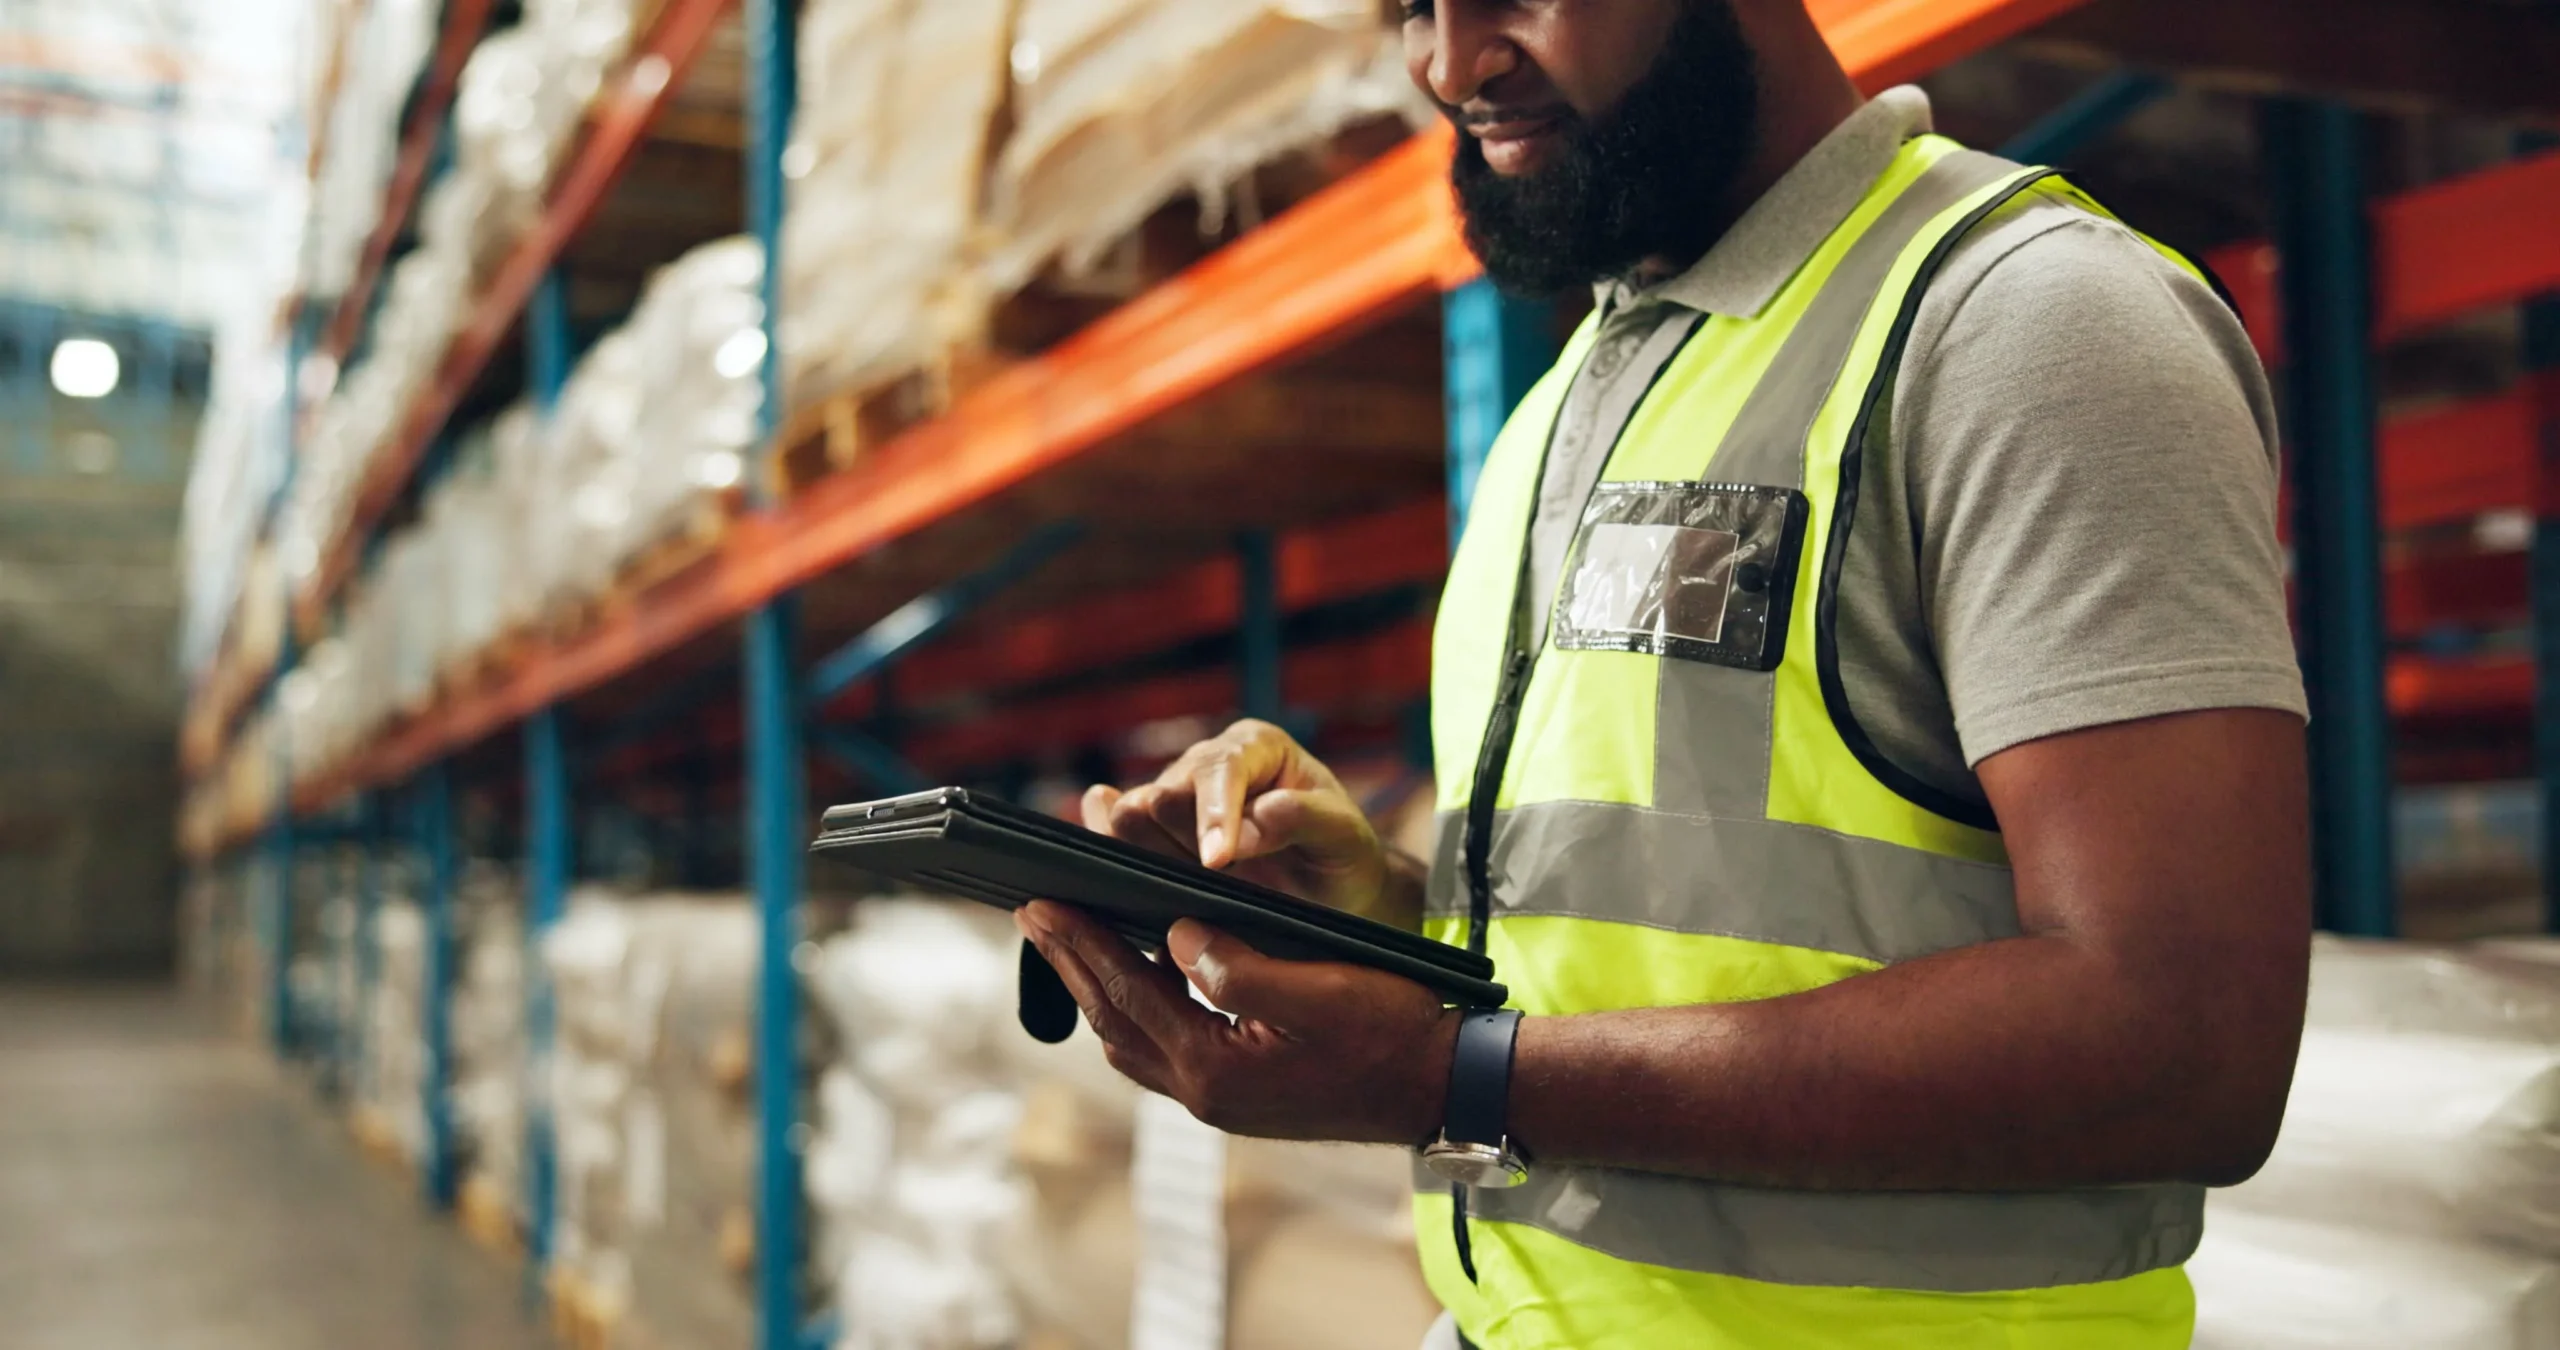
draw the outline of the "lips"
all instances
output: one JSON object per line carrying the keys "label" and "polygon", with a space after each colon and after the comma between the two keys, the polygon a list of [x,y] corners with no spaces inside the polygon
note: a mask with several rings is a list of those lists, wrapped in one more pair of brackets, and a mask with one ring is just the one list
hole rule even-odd
{"label": "lips", "polygon": [[1566,119],[1562,109],[1510,111],[1472,118],[1466,124],[1467,131],[1481,142],[1487,163],[1498,173],[1515,174],[1530,171],[1543,150],[1564,127]]}

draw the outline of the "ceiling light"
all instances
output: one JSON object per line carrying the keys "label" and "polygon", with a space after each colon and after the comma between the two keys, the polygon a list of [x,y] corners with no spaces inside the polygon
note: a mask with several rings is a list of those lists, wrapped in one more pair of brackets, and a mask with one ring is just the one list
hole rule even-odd
{"label": "ceiling light", "polygon": [[82,399],[102,398],[114,390],[119,382],[121,371],[120,361],[113,347],[100,340],[74,337],[60,342],[51,357],[50,374],[54,387],[64,396]]}

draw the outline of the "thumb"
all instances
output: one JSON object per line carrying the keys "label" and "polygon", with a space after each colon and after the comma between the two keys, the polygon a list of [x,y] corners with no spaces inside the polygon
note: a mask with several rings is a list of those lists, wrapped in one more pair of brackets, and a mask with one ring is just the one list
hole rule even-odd
{"label": "thumb", "polygon": [[1168,933],[1166,950],[1176,965],[1216,1008],[1238,1017],[1275,1020],[1306,1009],[1309,981],[1325,968],[1307,963],[1284,961],[1264,955],[1245,942],[1192,919],[1179,920]]}

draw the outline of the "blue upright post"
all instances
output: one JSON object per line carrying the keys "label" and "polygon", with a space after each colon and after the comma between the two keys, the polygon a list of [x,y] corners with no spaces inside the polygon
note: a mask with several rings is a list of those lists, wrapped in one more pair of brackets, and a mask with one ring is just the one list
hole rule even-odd
{"label": "blue upright post", "polygon": [[2296,510],[2294,535],[2303,663],[2310,703],[2317,894],[2322,925],[2347,934],[2389,937],[2396,929],[2391,803],[2390,724],[2386,696],[2375,390],[2371,349],[2373,318],[2371,246],[2362,168],[2361,121],[2345,107],[2278,99],[2265,110],[2263,155],[2273,190],[2290,369],[2287,384]]}
{"label": "blue upright post", "polygon": [[[268,953],[270,1036],[274,1050],[281,1058],[296,1054],[299,1022],[294,1004],[290,974],[296,921],[294,809],[290,741],[282,720],[272,718],[271,775],[276,788],[267,841],[272,902],[269,909],[266,942]],[[298,658],[295,639],[289,623],[277,659],[276,679],[268,686],[267,702],[272,710]]]}
{"label": "blue upright post", "polygon": [[25,474],[42,473],[48,466],[53,415],[50,369],[54,333],[50,312],[29,304],[18,310],[17,334],[22,360],[16,375],[19,410],[19,470]]}
{"label": "blue upright post", "polygon": [[570,371],[573,344],[566,297],[566,278],[563,266],[555,265],[544,272],[528,302],[525,321],[528,392],[538,409],[547,414],[555,406]]}
{"label": "blue upright post", "polygon": [[1282,679],[1282,622],[1275,544],[1269,531],[1250,531],[1239,537],[1236,548],[1241,586],[1239,647],[1240,707],[1245,716],[1279,725],[1285,713]]}
{"label": "blue upright post", "polygon": [[2136,72],[2119,72],[2103,76],[2075,97],[2025,130],[2002,147],[2001,155],[2024,164],[2059,164],[2164,94],[2173,86],[2162,77]]}
{"label": "blue upright post", "polygon": [[527,903],[526,1022],[528,1078],[535,1089],[528,1094],[527,1205],[529,1220],[529,1276],[548,1268],[553,1251],[557,1206],[557,1169],[554,1118],[547,1089],[556,1036],[556,996],[539,952],[542,940],[565,914],[573,845],[567,762],[560,711],[549,706],[534,713],[525,723]]}
{"label": "blue upright post", "polygon": [[[563,715],[555,705],[537,710],[525,723],[527,901],[525,919],[525,1008],[528,1079],[525,1198],[528,1220],[528,1291],[535,1294],[554,1253],[558,1206],[556,1132],[549,1089],[556,1038],[556,995],[540,954],[543,940],[565,914],[567,892],[575,854]],[[526,317],[527,382],[535,407],[546,419],[555,407],[569,374],[572,351],[564,269],[557,264],[544,273],[528,305]]]}
{"label": "blue upright post", "polygon": [[278,799],[272,811],[267,838],[268,876],[271,894],[264,944],[268,953],[268,987],[269,1034],[273,1049],[280,1058],[295,1054],[297,1019],[293,999],[290,972],[296,915],[294,878],[296,853],[290,787],[282,783],[280,766]]}
{"label": "blue upright post", "polygon": [[458,876],[450,766],[439,761],[421,771],[417,785],[418,845],[425,859],[422,1036],[424,1050],[423,1101],[427,1135],[422,1179],[426,1199],[438,1209],[449,1208],[456,1198],[458,1179],[451,1094],[452,1060],[450,1001],[457,953],[455,908]]}
{"label": "blue upright post", "polygon": [[359,803],[358,846],[355,886],[356,916],[355,920],[356,1004],[351,1020],[355,1028],[352,1085],[358,1091],[370,1081],[375,1049],[371,1043],[369,1017],[379,980],[380,960],[378,920],[382,890],[381,867],[383,801],[380,793],[367,793]]}
{"label": "blue upright post", "polygon": [[1549,303],[1507,295],[1486,279],[1478,279],[1444,295],[1444,348],[1449,497],[1453,540],[1462,532],[1478,476],[1509,414],[1555,359],[1554,314]]}
{"label": "blue upright post", "polygon": [[[761,924],[755,1061],[758,1160],[756,1259],[757,1344],[761,1350],[802,1350],[803,1197],[800,1162],[792,1143],[798,1112],[798,1001],[792,953],[798,941],[805,825],[804,708],[796,662],[796,615],[790,597],[779,597],[746,617],[743,652],[747,790],[744,826],[750,884]],[[746,217],[763,250],[764,396],[758,425],[768,443],[779,425],[783,394],[778,326],[784,152],[795,102],[797,7],[793,0],[746,0],[743,21],[747,52]]]}

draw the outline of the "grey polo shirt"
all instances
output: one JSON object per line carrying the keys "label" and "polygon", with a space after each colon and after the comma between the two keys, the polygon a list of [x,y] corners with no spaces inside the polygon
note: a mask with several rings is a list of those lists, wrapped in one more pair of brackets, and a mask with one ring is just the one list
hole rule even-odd
{"label": "grey polo shirt", "polygon": [[[2032,198],[1988,220],[1955,249],[1923,300],[1888,412],[1868,441],[1862,502],[1840,585],[1839,636],[1843,679],[1855,715],[1888,758],[1929,784],[1977,804],[1985,800],[1972,766],[2008,747],[2073,730],[2184,711],[2244,706],[2307,714],[2288,623],[2276,526],[2278,428],[2265,374],[2237,319],[2211,292],[2122,226],[2057,203]],[[1584,500],[1667,346],[1665,326],[1699,313],[1757,316],[1859,202],[1905,141],[1932,128],[1926,94],[1904,86],[1870,101],[1785,175],[1694,268],[1644,291],[1603,287],[1600,339],[1570,389],[1553,439],[1532,535],[1529,596],[1550,597]]]}

